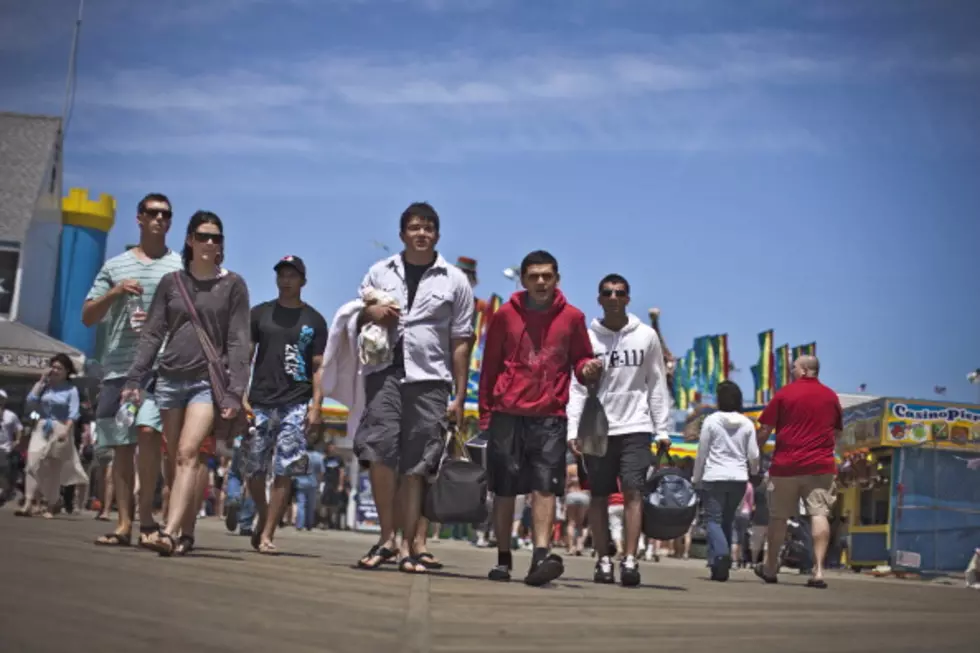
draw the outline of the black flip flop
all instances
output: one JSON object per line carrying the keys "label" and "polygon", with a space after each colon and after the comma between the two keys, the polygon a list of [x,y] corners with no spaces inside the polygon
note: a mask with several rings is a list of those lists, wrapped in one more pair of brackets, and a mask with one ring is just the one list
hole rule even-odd
{"label": "black flip flop", "polygon": [[131,545],[131,536],[127,534],[123,534],[112,532],[104,535],[94,541],[94,544],[98,546],[113,547],[127,547]]}
{"label": "black flip flop", "polygon": [[[372,570],[378,569],[384,564],[391,561],[397,556],[397,552],[389,549],[387,547],[376,544],[369,549],[368,553],[357,562],[357,567],[361,569]],[[377,563],[371,564],[370,561],[374,559],[378,559]]]}
{"label": "black flip flop", "polygon": [[424,567],[429,570],[438,570],[443,569],[444,566],[442,562],[437,560],[430,552],[423,552],[415,556],[415,560]]}
{"label": "black flip flop", "polygon": [[[422,574],[427,573],[428,569],[424,563],[414,556],[407,556],[398,561],[398,570],[403,573],[410,574]],[[422,569],[418,570],[420,566]]]}
{"label": "black flip flop", "polygon": [[827,583],[821,579],[815,579],[811,578],[806,582],[806,587],[810,588],[821,589],[827,589],[828,587]]}
{"label": "black flip flop", "polygon": [[139,530],[139,536],[138,545],[142,547],[146,545],[144,543],[146,538],[160,531],[160,525],[155,523],[154,524],[140,525]]}

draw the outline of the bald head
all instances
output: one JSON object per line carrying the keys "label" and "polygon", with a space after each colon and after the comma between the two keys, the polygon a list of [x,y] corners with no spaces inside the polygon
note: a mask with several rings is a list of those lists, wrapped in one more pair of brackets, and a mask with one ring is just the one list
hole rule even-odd
{"label": "bald head", "polygon": [[803,355],[796,359],[793,365],[794,378],[818,378],[820,365],[817,357],[810,355]]}

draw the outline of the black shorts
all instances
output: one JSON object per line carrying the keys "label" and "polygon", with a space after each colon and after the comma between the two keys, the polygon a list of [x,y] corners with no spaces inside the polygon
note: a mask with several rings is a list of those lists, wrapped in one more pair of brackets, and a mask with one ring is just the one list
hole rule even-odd
{"label": "black shorts", "polygon": [[621,483],[622,491],[641,491],[645,488],[647,473],[653,461],[651,450],[652,433],[633,433],[629,434],[609,436],[606,455],[602,457],[584,456],[589,487],[593,497],[604,498],[619,491],[617,480]]}
{"label": "black shorts", "polygon": [[567,446],[567,420],[562,417],[526,417],[494,412],[491,418],[487,451],[487,464],[490,492],[501,497],[513,497],[534,491],[559,496],[564,495],[566,472],[565,453]]}
{"label": "black shorts", "polygon": [[354,438],[354,452],[361,463],[379,463],[396,470],[401,474],[424,476],[436,472],[443,452],[448,424],[446,410],[449,403],[450,384],[438,381],[428,381],[404,383],[404,369],[388,368],[365,377],[365,407]]}

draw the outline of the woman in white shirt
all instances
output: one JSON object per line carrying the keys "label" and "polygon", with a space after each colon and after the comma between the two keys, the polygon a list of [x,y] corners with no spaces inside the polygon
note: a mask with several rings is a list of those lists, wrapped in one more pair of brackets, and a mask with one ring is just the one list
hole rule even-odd
{"label": "woman in white shirt", "polygon": [[718,410],[707,417],[702,425],[692,481],[702,489],[702,509],[705,518],[709,565],[711,569],[711,579],[723,582],[728,579],[732,562],[731,551],[733,521],[745,494],[750,473],[758,473],[759,453],[754,424],[742,412],[743,405],[742,392],[736,383],[726,381],[719,384],[717,390]]}

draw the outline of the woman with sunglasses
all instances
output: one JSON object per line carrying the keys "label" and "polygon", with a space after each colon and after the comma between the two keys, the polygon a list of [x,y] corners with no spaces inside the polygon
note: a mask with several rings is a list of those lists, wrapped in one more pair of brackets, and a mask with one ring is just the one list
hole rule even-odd
{"label": "woman with sunglasses", "polygon": [[26,408],[28,412],[37,412],[40,416],[32,432],[28,449],[25,479],[25,501],[22,509],[15,512],[16,516],[31,516],[35,514],[34,505],[39,491],[48,504],[42,515],[50,520],[61,499],[61,487],[75,485],[88,482],[74,443],[74,426],[80,415],[80,403],[78,390],[70,380],[76,372],[74,364],[66,354],[58,354],[51,358],[50,367],[31,389],[26,398]]}
{"label": "woman with sunglasses", "polygon": [[[123,401],[139,401],[142,384],[152,370],[158,351],[160,359],[155,394],[162,416],[168,452],[176,452],[176,466],[164,528],[146,539],[143,545],[165,556],[189,551],[194,541],[179,542],[177,538],[201,506],[196,505],[201,446],[211,434],[217,418],[233,419],[242,408],[242,397],[248,384],[249,302],[246,284],[240,276],[221,268],[224,239],[222,222],[216,214],[199,210],[189,221],[183,255],[184,269],[164,276],[150,307],[134,362],[130,369]],[[227,387],[219,390],[212,387],[206,344],[218,353],[227,369]],[[214,402],[217,395],[223,395],[220,406]],[[183,298],[189,296],[192,307]],[[200,334],[195,323],[202,325]]]}

